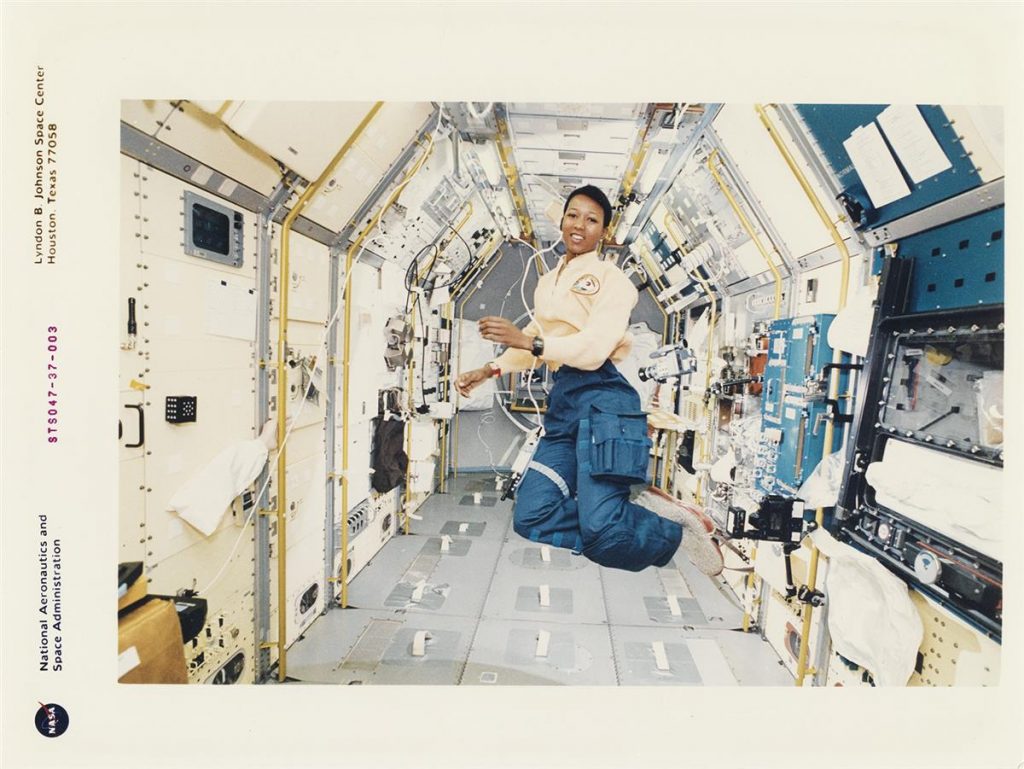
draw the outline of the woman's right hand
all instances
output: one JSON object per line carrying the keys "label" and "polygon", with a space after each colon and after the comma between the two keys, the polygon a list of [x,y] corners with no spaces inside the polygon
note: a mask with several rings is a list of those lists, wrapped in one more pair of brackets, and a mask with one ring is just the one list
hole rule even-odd
{"label": "woman's right hand", "polygon": [[471,391],[477,386],[491,377],[492,373],[491,369],[486,366],[460,374],[456,380],[456,389],[461,396],[468,397]]}

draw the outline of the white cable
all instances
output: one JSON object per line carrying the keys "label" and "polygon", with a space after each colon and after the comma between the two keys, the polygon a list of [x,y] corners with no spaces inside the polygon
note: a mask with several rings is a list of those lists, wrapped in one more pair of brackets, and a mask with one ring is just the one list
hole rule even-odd
{"label": "white cable", "polygon": [[[266,480],[257,495],[252,509],[243,524],[229,554],[216,574],[199,594],[207,595],[209,591],[220,579],[237,550],[245,531],[256,512],[260,500],[268,488],[271,478],[271,473],[268,469]],[[301,415],[313,383],[312,376],[304,394],[297,413],[289,422],[283,442],[278,447],[273,461],[275,465]],[[317,349],[318,353],[323,352],[326,358],[327,342],[331,329],[338,319],[343,303],[339,301],[335,312],[325,325],[324,332]],[[340,289],[339,295],[343,297],[347,288],[355,267],[372,237],[368,235],[364,238]],[[439,106],[437,122],[427,145],[424,158],[429,157],[440,129],[444,112]],[[405,180],[396,188],[396,192],[405,188],[425,165],[425,158],[415,172]],[[383,213],[377,221],[375,228],[378,232],[386,235],[380,227],[383,217]],[[344,511],[342,525],[348,512]]]}
{"label": "white cable", "polygon": [[495,423],[493,408],[482,414],[477,427],[477,435],[478,439],[484,446],[489,458],[489,465],[496,476],[500,476],[495,464],[494,457],[489,444],[484,439],[482,435],[482,428],[485,424],[488,425]]}
{"label": "white cable", "polygon": [[[520,293],[522,302],[531,322],[540,327],[532,310],[525,296],[525,283],[530,264],[547,252],[552,250],[562,241],[561,236],[546,249],[539,251],[526,241],[519,238],[513,239],[524,244],[533,251],[533,257],[526,262],[520,281]],[[536,365],[536,358],[532,358],[528,374],[528,384],[527,391],[539,422],[542,419],[539,406],[533,396],[532,389],[529,385],[532,381]],[[538,283],[541,275],[538,270]]]}
{"label": "white cable", "polygon": [[[525,298],[525,282],[532,259],[554,248],[560,241],[556,241],[544,251],[537,251],[531,244],[518,238],[511,238],[527,245],[535,255],[528,260],[524,255],[523,262],[523,271],[519,282],[521,298],[525,310],[530,319],[535,322],[535,318]],[[481,430],[483,425],[493,423],[494,418],[493,408],[487,412],[478,425],[477,432],[478,439],[484,446],[489,456],[491,469],[497,476],[501,475],[497,469],[494,460],[493,453],[490,446],[483,437]],[[525,433],[530,432],[530,428],[525,428],[514,418],[501,397],[504,391],[497,391],[494,396],[502,410],[511,423]],[[528,386],[527,390],[537,421],[535,427],[543,423],[538,403],[533,396],[532,389]],[[515,285],[513,282],[509,287],[504,296],[498,311],[498,317],[503,316],[505,305]],[[532,362],[528,374],[531,384],[535,368]],[[514,382],[508,393],[511,399],[514,393]],[[510,372],[510,378],[515,376],[516,372]]]}

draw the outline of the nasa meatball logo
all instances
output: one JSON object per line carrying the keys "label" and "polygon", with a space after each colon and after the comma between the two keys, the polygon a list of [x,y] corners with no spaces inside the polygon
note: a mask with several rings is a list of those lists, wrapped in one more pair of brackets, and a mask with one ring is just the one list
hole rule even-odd
{"label": "nasa meatball logo", "polygon": [[572,287],[572,291],[580,294],[589,295],[596,294],[600,289],[600,282],[594,275],[588,274],[578,279]]}
{"label": "nasa meatball logo", "polygon": [[35,717],[35,725],[40,734],[46,737],[59,737],[67,730],[69,723],[69,717],[67,711],[60,705],[52,703],[47,704],[39,703],[40,707],[37,711]]}

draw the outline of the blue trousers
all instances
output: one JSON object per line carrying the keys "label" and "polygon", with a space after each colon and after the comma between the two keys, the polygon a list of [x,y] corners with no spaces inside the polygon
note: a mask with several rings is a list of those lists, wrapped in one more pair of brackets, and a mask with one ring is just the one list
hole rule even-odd
{"label": "blue trousers", "polygon": [[[585,371],[563,366],[555,373],[544,422],[545,432],[516,492],[513,523],[516,533],[533,541],[572,549],[602,566],[638,571],[651,565],[664,566],[673,558],[682,538],[682,525],[629,502],[630,481],[592,476],[592,417],[598,410],[604,414],[639,414],[640,397],[609,360],[597,371]],[[642,462],[646,471],[646,455]]]}

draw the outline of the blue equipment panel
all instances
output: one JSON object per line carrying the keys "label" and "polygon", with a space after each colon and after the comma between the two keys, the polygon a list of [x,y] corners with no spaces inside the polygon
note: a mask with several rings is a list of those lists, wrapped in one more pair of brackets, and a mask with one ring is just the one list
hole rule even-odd
{"label": "blue equipment panel", "polygon": [[[795,495],[799,487],[821,459],[828,408],[826,403],[827,381],[824,367],[831,363],[833,351],[827,342],[827,331],[835,315],[815,315],[772,321],[769,326],[768,360],[765,370],[762,397],[762,434],[754,469],[755,486],[766,494]],[[842,438],[842,429],[834,431],[833,450],[839,449]],[[839,393],[845,392],[847,373],[841,372]]]}
{"label": "blue equipment panel", "polygon": [[[796,105],[797,111],[813,135],[838,179],[845,194],[863,208],[860,220],[853,222],[860,229],[873,228],[893,221],[982,184],[979,173],[965,151],[956,132],[942,108],[934,105],[919,105],[920,113],[953,166],[919,183],[914,182],[900,165],[900,169],[912,194],[875,209],[843,145],[856,128],[871,124],[888,105]],[[893,152],[893,156],[899,164],[899,157]]]}
{"label": "blue equipment panel", "polygon": [[1004,207],[999,207],[967,218],[955,221],[900,240],[896,258],[913,260],[906,311],[912,313],[1000,304],[1004,302]]}

